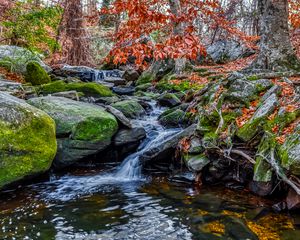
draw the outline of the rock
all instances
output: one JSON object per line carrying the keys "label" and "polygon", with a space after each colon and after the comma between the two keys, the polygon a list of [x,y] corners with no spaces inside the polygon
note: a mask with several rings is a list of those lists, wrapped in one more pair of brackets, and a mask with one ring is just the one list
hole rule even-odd
{"label": "rock", "polygon": [[218,40],[207,48],[207,52],[209,56],[213,59],[214,62],[219,63],[224,63],[248,56],[253,55],[255,52],[248,48],[244,46],[239,42],[232,40]]}
{"label": "rock", "polygon": [[165,93],[167,94],[164,94],[160,97],[158,99],[158,103],[162,106],[170,107],[174,107],[180,105],[181,103],[180,99],[174,94],[170,93]]}
{"label": "rock", "polygon": [[0,92],[0,160],[0,188],[1,188],[9,184],[25,178],[43,173],[49,169],[56,153],[57,146],[55,136],[55,123],[46,113],[28,104],[24,101],[4,93]]}
{"label": "rock", "polygon": [[93,155],[105,149],[110,144],[112,136],[115,134],[118,128],[118,124],[116,118],[111,114],[106,112],[103,108],[96,105],[75,101],[66,98],[46,96],[48,97],[33,98],[28,101],[30,104],[47,112],[56,122],[56,132],[58,140],[58,152],[54,161],[54,166],[57,168],[62,168],[72,164],[88,156]]}
{"label": "rock", "polygon": [[115,108],[111,106],[106,106],[106,110],[110,113],[115,116],[120,123],[126,127],[130,128],[130,129],[132,128],[132,124],[131,122],[122,112]]}
{"label": "rock", "polygon": [[33,61],[37,62],[48,72],[52,71],[52,69],[44,63],[42,61],[39,57],[28,50],[24,48],[19,47],[15,46],[4,45],[0,46],[0,61],[6,61],[10,63],[13,63],[14,67],[13,65],[15,71],[18,72],[25,74],[26,72],[26,66],[28,62]]}
{"label": "rock", "polygon": [[77,91],[68,91],[64,92],[59,92],[51,94],[52,96],[61,97],[67,98],[70,99],[79,101],[79,95]]}
{"label": "rock", "polygon": [[258,238],[248,227],[242,220],[235,217],[231,217],[229,216],[224,220],[225,224],[226,232],[228,232],[230,236],[234,239],[239,240],[258,240]]}
{"label": "rock", "polygon": [[30,83],[34,86],[37,85],[46,84],[51,82],[51,79],[46,71],[36,62],[29,62],[27,65],[26,69],[27,71],[25,77],[26,82]]}
{"label": "rock", "polygon": [[163,136],[163,138],[154,143],[151,147],[141,154],[140,159],[140,160],[144,162],[149,161],[156,159],[159,159],[175,149],[181,139],[186,137],[190,137],[194,132],[196,128],[196,125],[192,125],[187,128],[179,132],[172,132],[166,136]]}
{"label": "rock", "polygon": [[184,157],[185,162],[188,168],[192,171],[197,172],[202,170],[210,161],[205,155],[205,154],[192,155],[190,154],[185,154]]}
{"label": "rock", "polygon": [[183,126],[187,125],[190,121],[189,116],[190,118],[190,114],[185,112],[180,109],[177,109],[173,111],[168,111],[168,110],[165,112],[160,116],[159,117],[159,122],[165,127],[176,127]]}
{"label": "rock", "polygon": [[129,70],[126,70],[123,77],[124,77],[124,78],[127,82],[131,81],[133,82],[137,81],[140,75],[136,70],[132,69],[127,69]]}
{"label": "rock", "polygon": [[112,104],[111,106],[117,109],[123,113],[126,117],[131,118],[136,118],[141,116],[146,113],[145,112],[144,108],[136,101],[134,100],[125,100]]}
{"label": "rock", "polygon": [[272,114],[275,109],[279,104],[278,98],[274,92],[272,95],[268,97],[256,111],[249,121],[241,128],[238,130],[236,135],[245,142],[251,140],[262,127],[262,126],[266,120],[269,115]]}
{"label": "rock", "polygon": [[155,75],[152,73],[148,72],[144,72],[138,79],[136,82],[136,85],[140,85],[150,83],[155,79]]}
{"label": "rock", "polygon": [[295,210],[300,208],[300,196],[292,189],[290,189],[286,199],[286,203],[288,210]]}
{"label": "rock", "polygon": [[58,93],[56,92],[74,91],[81,92],[88,96],[106,97],[110,97],[114,95],[113,94],[110,89],[105,86],[102,85],[97,83],[86,83],[82,82],[70,83],[65,83],[65,82],[61,80],[59,81],[52,82],[48,84],[41,85],[40,89],[43,93],[47,94]]}
{"label": "rock", "polygon": [[99,104],[109,105],[120,101],[120,98],[117,96],[114,96],[110,97],[100,97],[95,99],[95,103],[101,103]]}
{"label": "rock", "polygon": [[288,137],[283,145],[279,146],[279,153],[282,167],[283,167],[288,170],[293,174],[300,176],[300,127],[298,127],[294,133],[289,136]]}
{"label": "rock", "polygon": [[278,85],[275,85],[269,89],[264,95],[261,100],[262,101],[264,101],[272,95],[275,94],[278,96],[281,92],[282,91],[282,87]]}
{"label": "rock", "polygon": [[229,99],[229,101],[233,101],[245,103],[247,104],[248,103],[256,98],[256,88],[254,83],[248,80],[244,79],[236,79],[238,80],[234,80],[230,86],[227,93],[226,94],[226,99]]}
{"label": "rock", "polygon": [[146,137],[146,133],[144,129],[145,128],[136,127],[138,128],[127,129],[123,129],[118,132],[114,138],[114,140],[113,141],[115,146],[121,146],[138,142],[142,140]]}
{"label": "rock", "polygon": [[60,70],[55,72],[57,75],[62,76],[69,76],[78,77],[83,81],[94,81],[98,82],[105,81],[116,81],[120,79],[122,79],[124,72],[123,72],[119,70],[99,70],[84,66],[76,66],[64,65]]}
{"label": "rock", "polygon": [[20,83],[15,82],[2,79],[0,79],[0,91],[5,92],[6,92],[13,95],[14,94],[20,91],[23,91],[22,86],[22,84]]}
{"label": "rock", "polygon": [[197,137],[195,136],[193,136],[190,141],[190,146],[188,152],[190,154],[198,154],[202,153],[205,149],[203,148],[201,140]]}
{"label": "rock", "polygon": [[135,88],[133,87],[127,87],[121,86],[119,87],[114,87],[112,88],[113,92],[114,92],[119,95],[133,95],[135,91]]}

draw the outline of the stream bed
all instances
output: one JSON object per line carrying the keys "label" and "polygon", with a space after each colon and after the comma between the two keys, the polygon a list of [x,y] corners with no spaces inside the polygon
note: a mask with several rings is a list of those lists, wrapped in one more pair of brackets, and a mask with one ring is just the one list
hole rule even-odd
{"label": "stream bed", "polygon": [[156,120],[163,109],[155,108],[146,118],[134,121],[134,125],[143,127],[146,131],[147,137],[141,144],[137,151],[126,158],[121,165],[113,164],[93,165],[69,169],[62,173],[52,173],[48,179],[15,189],[0,192],[0,239],[18,239],[67,240],[71,239],[80,240],[125,240],[129,239],[148,240],[206,239],[210,240],[219,239],[251,239],[271,240],[275,239],[294,240],[300,239],[300,214],[275,214],[270,207],[273,202],[256,197],[246,191],[233,191],[220,187],[194,186],[192,173],[182,171],[173,175],[168,172],[143,171],[138,157],[146,151],[158,145],[163,141],[173,136],[181,129],[163,129]]}

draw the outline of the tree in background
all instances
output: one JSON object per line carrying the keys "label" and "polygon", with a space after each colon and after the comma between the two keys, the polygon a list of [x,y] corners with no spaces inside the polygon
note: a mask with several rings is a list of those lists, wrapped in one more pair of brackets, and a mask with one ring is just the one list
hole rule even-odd
{"label": "tree in background", "polygon": [[[276,70],[276,71],[281,70],[295,69],[300,70],[300,64],[297,58],[291,43],[290,36],[290,31],[288,21],[289,15],[289,11],[288,0],[262,0],[258,2],[258,6],[260,17],[260,37],[261,35],[260,44],[260,49],[259,54],[256,60],[252,64],[251,68],[259,69]],[[295,20],[300,18],[298,16]]]}
{"label": "tree in background", "polygon": [[[229,37],[242,39],[248,42],[255,38],[247,36],[236,28],[232,26],[232,21],[227,19],[221,6],[219,1],[175,0],[165,0],[161,1],[155,0],[116,0],[109,9],[101,12],[104,14],[114,14],[128,16],[122,22],[115,36],[115,46],[109,55],[115,63],[126,63],[129,56],[135,57],[135,63],[139,66],[147,66],[147,60],[150,59],[160,60],[165,59],[195,59],[200,55],[206,55],[205,46],[203,40],[199,38],[198,30],[195,19],[199,20],[208,27],[213,28],[217,27],[223,29],[227,32]],[[156,42],[150,41],[144,41],[147,37],[155,35]]]}
{"label": "tree in background", "polygon": [[89,39],[88,34],[85,27],[85,21],[83,11],[82,4],[80,0],[65,0],[64,7],[64,11],[63,15],[59,29],[59,35],[58,40],[61,45],[62,53],[62,58],[58,61],[61,63],[66,63],[72,65],[91,65],[92,61],[90,55],[90,50]]}

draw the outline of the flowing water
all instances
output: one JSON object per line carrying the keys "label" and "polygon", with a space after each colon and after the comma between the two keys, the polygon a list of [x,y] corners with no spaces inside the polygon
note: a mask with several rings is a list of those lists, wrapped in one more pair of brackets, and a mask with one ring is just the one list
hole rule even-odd
{"label": "flowing water", "polygon": [[268,201],[257,198],[245,192],[234,192],[216,187],[212,188],[204,187],[200,189],[193,185],[191,174],[182,172],[178,175],[172,176],[142,171],[139,156],[149,149],[176,134],[180,129],[165,130],[157,123],[157,117],[162,109],[154,108],[152,114],[143,119],[134,121],[135,125],[144,127],[147,133],[147,137],[136,152],[126,158],[119,167],[87,168],[72,170],[59,175],[52,175],[50,180],[30,185],[11,191],[0,192],[0,239],[56,239],[60,240],[77,239],[114,239],[118,240],[135,239],[149,240],[184,239],[256,239],[258,235],[260,239],[300,239],[300,215],[275,214],[270,210]]}

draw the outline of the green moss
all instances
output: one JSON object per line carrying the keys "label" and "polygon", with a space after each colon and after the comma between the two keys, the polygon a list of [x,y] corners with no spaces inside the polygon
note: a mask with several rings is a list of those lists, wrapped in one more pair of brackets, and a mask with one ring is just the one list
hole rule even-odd
{"label": "green moss", "polygon": [[258,129],[262,129],[262,121],[264,120],[259,118],[252,121],[249,121],[243,126],[239,129],[238,130],[236,134],[240,139],[246,142],[251,140],[257,133],[260,130]]}
{"label": "green moss", "polygon": [[193,72],[201,73],[205,73],[208,72],[208,69],[204,68],[193,68]]}
{"label": "green moss", "polygon": [[161,80],[156,86],[156,89],[163,91],[170,90],[181,92],[184,92],[188,90],[194,90],[196,91],[201,89],[205,86],[204,85],[196,84],[191,84],[190,81],[186,80],[182,80],[179,84],[168,83],[170,82]]}
{"label": "green moss", "polygon": [[12,71],[13,69],[13,65],[10,61],[6,61],[2,60],[0,62],[0,67],[2,67],[9,71]]}
{"label": "green moss", "polygon": [[109,117],[104,118],[94,117],[89,117],[84,120],[80,122],[75,126],[74,127],[72,133],[72,139],[76,140],[87,141],[91,141],[91,140],[95,142],[99,141],[110,140],[111,136],[113,136],[116,132],[118,128],[118,125],[114,117],[108,118]]}
{"label": "green moss", "polygon": [[27,65],[26,69],[27,71],[25,77],[26,82],[30,83],[35,86],[35,85],[39,85],[44,84],[51,82],[51,79],[46,71],[36,62],[29,62]]}
{"label": "green moss", "polygon": [[55,123],[49,116],[36,109],[36,113],[32,113],[25,109],[19,108],[18,109],[19,114],[24,114],[23,116],[24,120],[17,125],[0,120],[0,188],[6,185],[19,180],[27,176],[30,176],[47,171],[50,167],[56,153],[57,148],[55,134]]}
{"label": "green moss", "polygon": [[47,94],[53,93],[67,91],[75,90],[75,91],[84,93],[86,95],[94,95],[104,97],[108,97],[113,96],[113,94],[111,90],[107,87],[97,83],[92,82],[88,83],[81,82],[77,83],[66,83],[62,80],[53,82],[46,84],[41,86],[41,91],[44,93],[49,93]]}
{"label": "green moss", "polygon": [[142,74],[136,82],[136,85],[140,85],[148,83],[151,83],[155,78],[154,74],[145,72],[145,73]]}
{"label": "green moss", "polygon": [[181,125],[186,125],[190,122],[192,121],[192,117],[190,113],[187,113],[179,109],[173,110],[175,109],[170,109],[163,113],[159,118],[159,122],[164,126],[173,127],[177,127]]}
{"label": "green moss", "polygon": [[221,79],[225,76],[223,75],[213,75],[215,76],[210,76],[206,78],[210,81],[213,81]]}
{"label": "green moss", "polygon": [[145,91],[151,87],[152,87],[152,84],[150,83],[146,83],[144,84],[139,85],[136,87],[136,91]]}
{"label": "green moss", "polygon": [[249,77],[248,75],[247,80],[251,81],[255,81],[259,79],[256,75],[252,75],[250,76]]}
{"label": "green moss", "polygon": [[137,101],[131,100],[126,100],[112,104],[112,106],[122,112],[125,116],[129,118],[133,118],[138,117],[145,113],[144,109]]}

